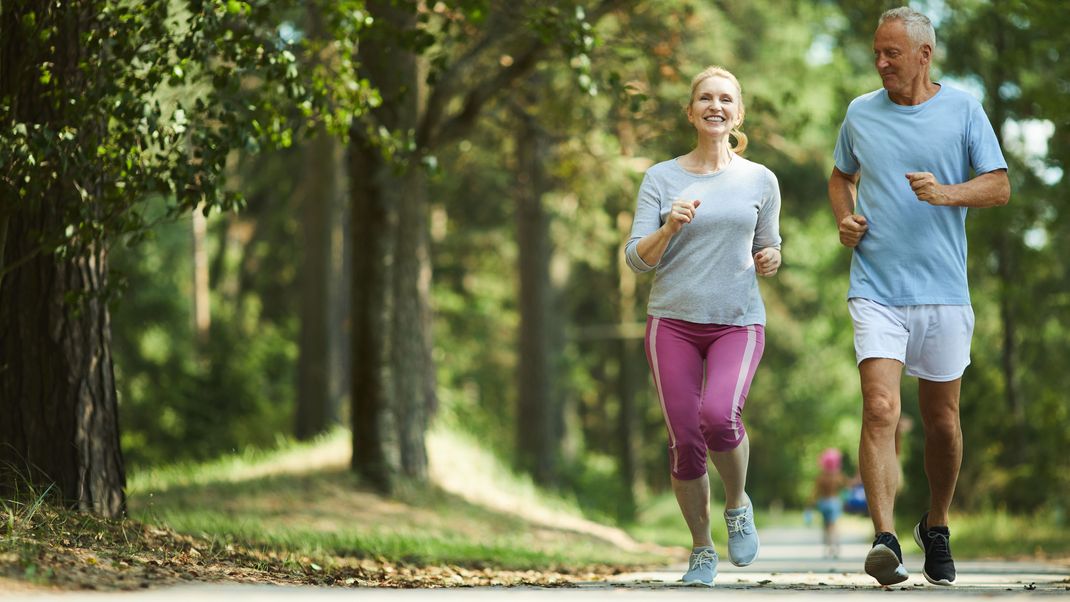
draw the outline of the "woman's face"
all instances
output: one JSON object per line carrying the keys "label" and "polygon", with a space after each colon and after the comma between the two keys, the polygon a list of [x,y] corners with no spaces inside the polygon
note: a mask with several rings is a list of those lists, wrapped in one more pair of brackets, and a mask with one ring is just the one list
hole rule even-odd
{"label": "woman's face", "polygon": [[701,81],[696,88],[687,112],[689,120],[700,134],[719,138],[725,136],[741,122],[740,94],[733,81],[721,76],[713,76]]}

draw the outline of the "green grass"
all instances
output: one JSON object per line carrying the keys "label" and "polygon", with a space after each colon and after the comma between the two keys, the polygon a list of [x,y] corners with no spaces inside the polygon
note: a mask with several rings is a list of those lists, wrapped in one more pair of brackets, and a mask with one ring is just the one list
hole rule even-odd
{"label": "green grass", "polygon": [[337,530],[286,527],[275,521],[247,517],[236,521],[234,516],[208,510],[189,512],[170,512],[160,515],[161,521],[177,531],[210,538],[219,544],[237,542],[243,545],[316,559],[327,567],[344,558],[363,558],[382,559],[391,562],[419,565],[449,564],[474,568],[492,567],[509,570],[550,570],[568,566],[602,564],[637,564],[637,557],[620,554],[592,542],[584,542],[579,545],[542,545],[538,549],[524,544],[532,539],[522,532],[515,537],[472,538],[453,532],[433,532],[421,533],[403,530],[385,530],[354,527]]}
{"label": "green grass", "polygon": [[127,494],[135,496],[143,493],[164,491],[172,488],[244,480],[247,473],[253,472],[265,466],[275,465],[290,459],[295,459],[326,446],[335,446],[346,443],[350,436],[349,431],[338,428],[306,442],[302,442],[280,437],[275,448],[267,449],[250,448],[206,462],[185,462],[133,471],[127,476]]}
{"label": "green grass", "polygon": [[[562,570],[586,565],[649,566],[669,560],[655,551],[623,550],[594,535],[557,527],[553,518],[580,519],[582,515],[575,503],[537,489],[525,476],[515,474],[471,440],[451,433],[433,432],[428,442],[432,453],[450,459],[449,466],[462,467],[438,480],[458,492],[452,478],[462,480],[464,492],[474,492],[483,499],[504,500],[519,511],[469,500],[434,485],[402,482],[388,499],[363,484],[346,466],[348,433],[339,430],[311,444],[285,443],[275,451],[246,453],[206,463],[162,467],[130,476],[129,501],[132,517],[149,524],[157,524],[213,542],[213,546],[239,545],[283,555],[308,556],[325,567],[361,557],[414,564],[450,564],[481,568]],[[300,470],[303,458],[323,458],[325,450],[342,458],[307,471]],[[292,470],[269,470],[288,463]],[[536,514],[550,519],[531,520]]]}
{"label": "green grass", "polygon": [[[1063,513],[1053,510],[1044,510],[1028,515],[1013,515],[1001,509],[967,514],[952,513],[950,518],[952,551],[957,558],[1063,558],[1070,558],[1070,528]],[[911,537],[916,519],[905,521],[899,519],[896,527],[904,537]]]}

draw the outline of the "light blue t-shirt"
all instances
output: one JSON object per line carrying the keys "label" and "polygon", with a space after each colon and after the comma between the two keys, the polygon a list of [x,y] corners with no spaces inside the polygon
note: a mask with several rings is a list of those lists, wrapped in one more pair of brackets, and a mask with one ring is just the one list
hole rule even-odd
{"label": "light blue t-shirt", "polygon": [[968,181],[971,176],[1008,168],[992,127],[979,102],[967,93],[942,84],[934,96],[919,105],[906,106],[893,103],[883,88],[856,98],[849,106],[835,148],[835,166],[848,176],[860,172],[856,212],[867,219],[868,229],[853,253],[848,298],[861,297],[891,306],[930,304],[968,305],[970,301],[966,269],[967,246],[965,230],[966,207],[936,207],[917,198],[904,174],[911,172],[931,172],[940,184],[958,184]]}

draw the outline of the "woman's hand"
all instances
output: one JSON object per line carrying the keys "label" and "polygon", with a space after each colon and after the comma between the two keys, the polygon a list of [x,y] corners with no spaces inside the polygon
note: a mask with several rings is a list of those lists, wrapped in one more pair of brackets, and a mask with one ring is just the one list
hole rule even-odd
{"label": "woman's hand", "polygon": [[697,200],[680,200],[674,201],[672,205],[664,226],[670,235],[674,235],[680,231],[686,224],[691,222],[694,218],[696,210],[702,202]]}
{"label": "woman's hand", "polygon": [[758,275],[768,277],[772,276],[776,274],[781,264],[781,254],[778,248],[772,247],[768,247],[761,250],[754,255],[754,262]]}

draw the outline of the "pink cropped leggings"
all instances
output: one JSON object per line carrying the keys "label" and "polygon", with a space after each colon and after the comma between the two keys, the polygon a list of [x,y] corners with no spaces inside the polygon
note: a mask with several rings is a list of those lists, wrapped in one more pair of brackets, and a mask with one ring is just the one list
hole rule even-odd
{"label": "pink cropped leggings", "polygon": [[676,319],[648,317],[646,332],[646,352],[668,431],[672,475],[679,480],[692,480],[706,474],[707,450],[719,452],[732,450],[739,445],[745,434],[741,415],[754,374],[764,350],[764,328],[760,325],[737,326],[694,323]]}

